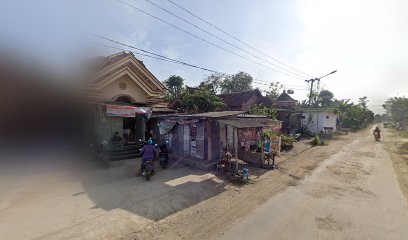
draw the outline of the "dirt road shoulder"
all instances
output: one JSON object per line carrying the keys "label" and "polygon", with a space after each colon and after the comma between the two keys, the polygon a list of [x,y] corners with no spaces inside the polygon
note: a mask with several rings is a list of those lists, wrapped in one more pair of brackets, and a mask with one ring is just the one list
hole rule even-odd
{"label": "dirt road shoulder", "polygon": [[386,150],[391,154],[394,168],[397,175],[397,179],[399,183],[401,189],[408,202],[408,139],[400,136],[396,131],[392,130],[386,130],[384,135],[383,140]]}

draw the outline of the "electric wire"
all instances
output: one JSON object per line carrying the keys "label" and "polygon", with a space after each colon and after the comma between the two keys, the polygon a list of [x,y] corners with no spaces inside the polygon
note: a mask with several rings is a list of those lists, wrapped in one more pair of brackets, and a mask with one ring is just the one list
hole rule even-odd
{"label": "electric wire", "polygon": [[120,0],[114,0],[128,6],[144,14],[153,18],[170,26],[191,36],[200,40],[229,53],[248,61],[271,70],[296,79],[303,80],[303,78],[286,73],[270,67],[241,55],[234,52],[230,50],[218,45],[199,36],[195,34],[181,28],[167,21],[153,15],[143,10],[124,1]]}
{"label": "electric wire", "polygon": [[276,58],[275,58],[264,52],[241,40],[233,35],[218,27],[206,20],[197,15],[191,11],[180,5],[171,0],[166,0],[169,2],[179,8],[198,19],[203,22],[214,28],[244,45],[261,54],[267,57],[268,57],[276,62],[281,64],[306,76],[311,79],[313,77],[308,74],[307,74],[300,70],[291,66]]}
{"label": "electric wire", "polygon": [[179,19],[188,24],[205,33],[227,44],[232,47],[237,49],[257,59],[268,63],[282,70],[294,75],[298,76],[302,78],[308,78],[308,76],[303,74],[299,74],[299,73],[288,70],[272,62],[260,57],[224,39],[210,32],[191,22],[181,17],[167,9],[155,3],[150,0],[145,0],[145,1],[154,6],[164,11],[178,19]]}

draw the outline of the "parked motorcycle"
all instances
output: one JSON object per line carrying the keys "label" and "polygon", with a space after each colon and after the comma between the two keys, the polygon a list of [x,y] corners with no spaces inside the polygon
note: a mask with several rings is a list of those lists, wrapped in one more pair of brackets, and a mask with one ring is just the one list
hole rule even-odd
{"label": "parked motorcycle", "polygon": [[148,181],[149,181],[151,176],[155,175],[154,174],[154,165],[153,160],[148,160],[144,165],[142,172],[142,175],[145,176],[147,182]]}
{"label": "parked motorcycle", "polygon": [[292,137],[296,140],[294,141],[299,141],[300,137],[301,137],[301,133],[295,133],[290,136]]}

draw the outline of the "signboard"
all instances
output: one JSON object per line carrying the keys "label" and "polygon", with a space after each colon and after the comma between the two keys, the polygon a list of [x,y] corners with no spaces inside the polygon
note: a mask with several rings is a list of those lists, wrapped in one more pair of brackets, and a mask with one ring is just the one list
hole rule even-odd
{"label": "signboard", "polygon": [[107,105],[106,115],[112,117],[135,117],[137,113],[138,114],[142,114],[145,115],[148,119],[150,118],[152,113],[152,109],[149,107],[139,107],[129,106],[111,105]]}
{"label": "signboard", "polygon": [[107,116],[118,117],[135,117],[136,109],[136,107],[128,106],[111,105],[107,105],[107,110],[106,114]]}
{"label": "signboard", "polygon": [[194,123],[198,123],[199,121],[199,119],[194,119],[192,120],[178,120],[177,123],[184,125],[192,124]]}
{"label": "signboard", "polygon": [[197,144],[196,140],[197,130],[197,125],[193,124],[192,126],[191,124],[191,134],[190,132],[191,140],[191,156],[196,156],[196,148]]}
{"label": "signboard", "polygon": [[197,123],[196,136],[196,157],[202,159],[204,158],[204,123],[199,123],[198,125]]}
{"label": "signboard", "polygon": [[183,141],[183,146],[184,154],[188,155],[190,152],[190,125],[182,125],[184,129],[183,134],[184,134]]}
{"label": "signboard", "polygon": [[148,107],[136,107],[135,112],[137,114],[145,115],[147,119],[151,119],[150,118],[152,114],[152,108]]}
{"label": "signboard", "polygon": [[270,146],[270,151],[271,153],[275,153],[278,156],[280,156],[281,142],[281,137],[275,137],[271,139]]}

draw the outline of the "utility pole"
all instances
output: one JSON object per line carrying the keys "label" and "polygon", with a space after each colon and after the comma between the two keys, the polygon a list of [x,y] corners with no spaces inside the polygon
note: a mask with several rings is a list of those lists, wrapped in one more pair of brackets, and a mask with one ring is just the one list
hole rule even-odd
{"label": "utility pole", "polygon": [[320,81],[320,79],[314,78],[316,79],[305,80],[305,82],[309,83],[309,81],[311,85],[310,88],[309,100],[308,105],[311,106],[312,98],[313,90],[313,86],[315,81]]}
{"label": "utility pole", "polygon": [[[319,85],[320,81],[322,78],[335,73],[338,71],[336,70],[333,71],[319,78],[309,79],[311,80],[305,80],[305,82],[309,83],[309,81],[311,85],[310,88],[309,102],[308,104],[310,108],[312,101],[313,89],[315,80],[316,81],[317,81]],[[316,135],[320,134],[319,133],[318,131],[319,119],[319,111],[317,111],[316,114]]]}
{"label": "utility pole", "polygon": [[311,106],[312,100],[313,91],[314,83],[316,80],[319,83],[321,79],[329,75],[333,74],[337,72],[337,70],[335,70],[319,78],[309,79],[311,80],[305,80],[305,82],[309,83],[309,82],[311,83],[310,90],[309,101],[308,105]]}

